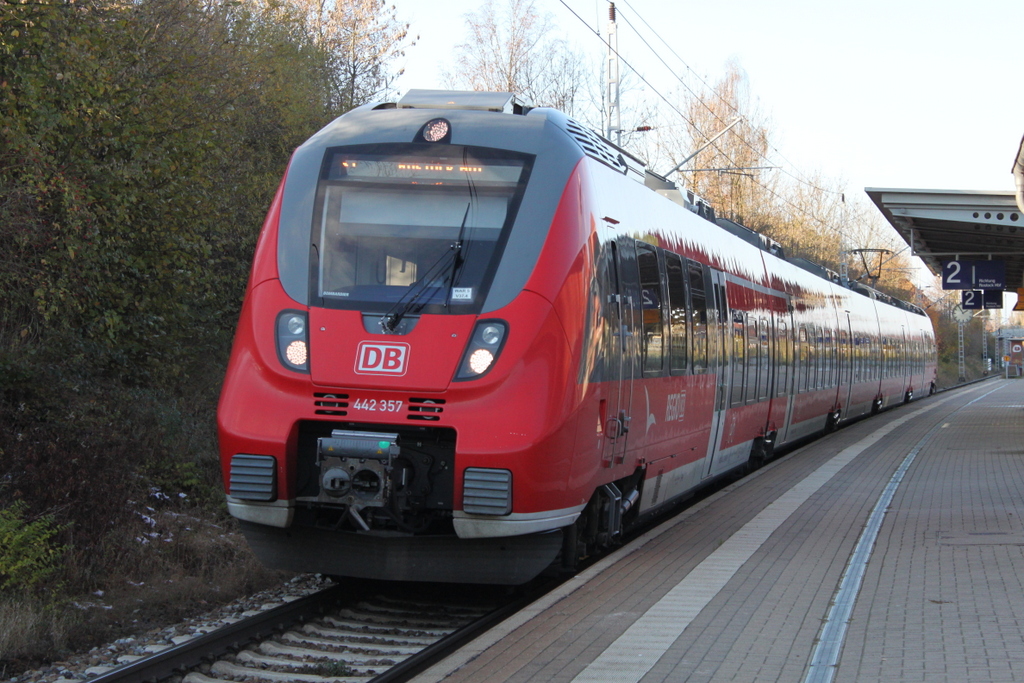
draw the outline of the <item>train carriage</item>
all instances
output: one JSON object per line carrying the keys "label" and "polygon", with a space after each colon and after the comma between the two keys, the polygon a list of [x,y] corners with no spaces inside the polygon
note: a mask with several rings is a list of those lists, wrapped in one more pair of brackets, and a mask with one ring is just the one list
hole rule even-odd
{"label": "train carriage", "polygon": [[681,498],[721,474],[764,462],[775,448],[927,392],[935,380],[934,336],[924,312],[863,287],[851,290],[812,265],[788,262],[771,240],[714,218],[708,207],[644,168],[639,161],[556,110],[523,108],[509,94],[412,91],[398,103],[362,106],[335,120],[296,151],[263,227],[221,399],[218,422],[228,506],[264,563],[293,570],[405,580],[523,583],[560,558],[563,565],[616,539],[637,518]]}

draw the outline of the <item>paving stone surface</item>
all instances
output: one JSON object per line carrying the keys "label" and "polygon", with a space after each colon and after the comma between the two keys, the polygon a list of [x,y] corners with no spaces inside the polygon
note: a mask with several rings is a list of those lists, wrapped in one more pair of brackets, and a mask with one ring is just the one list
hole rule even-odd
{"label": "paving stone surface", "polygon": [[[538,604],[420,676],[415,682],[638,681],[644,682],[804,681],[822,626],[867,519],[893,474],[915,446],[920,448],[891,501],[867,564],[832,679],[836,683],[874,681],[1003,682],[1024,680],[1024,380],[997,379],[919,401],[850,425],[787,456],[712,496]],[[797,500],[772,529],[761,522],[769,506]],[[801,486],[811,493],[793,499]]]}

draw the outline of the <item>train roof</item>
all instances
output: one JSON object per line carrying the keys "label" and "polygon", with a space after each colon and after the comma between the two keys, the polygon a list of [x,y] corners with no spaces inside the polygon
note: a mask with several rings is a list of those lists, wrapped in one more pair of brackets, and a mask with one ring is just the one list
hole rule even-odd
{"label": "train roof", "polygon": [[[289,184],[285,192],[285,214],[301,207],[303,215],[311,211],[312,201],[306,190],[314,185],[324,150],[331,146],[391,142],[408,142],[422,125],[421,117],[407,116],[400,110],[442,110],[460,136],[459,144],[499,147],[543,155],[562,169],[573,166],[584,155],[683,207],[721,229],[774,256],[790,262],[807,272],[876,300],[923,315],[920,308],[858,283],[842,283],[837,273],[801,258],[787,258],[780,244],[766,236],[731,220],[716,217],[713,207],[704,199],[664,177],[647,169],[646,162],[558,110],[532,107],[513,93],[411,89],[398,101],[363,105],[334,120],[296,150],[289,173],[303,176],[301,183]],[[564,131],[575,144],[575,153],[562,143],[553,148],[550,134],[544,135],[548,125]],[[296,297],[304,286],[304,271],[285,289],[294,289]],[[481,113],[508,117],[506,125],[495,127],[489,117],[480,117]],[[384,110],[397,110],[394,117],[379,118],[375,114]]]}

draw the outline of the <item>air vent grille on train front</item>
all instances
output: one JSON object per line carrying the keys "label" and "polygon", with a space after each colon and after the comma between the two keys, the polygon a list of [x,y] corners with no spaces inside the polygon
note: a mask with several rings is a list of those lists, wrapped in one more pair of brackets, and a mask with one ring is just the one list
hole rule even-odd
{"label": "air vent grille on train front", "polygon": [[349,405],[347,401],[349,397],[347,394],[325,393],[314,393],[315,414],[322,415],[342,416],[347,415],[347,409]]}
{"label": "air vent grille on train front", "polygon": [[586,154],[615,170],[639,182],[644,183],[646,177],[645,164],[623,150],[619,149],[593,131],[571,119],[566,119],[566,130],[581,147]]}
{"label": "air vent grille on train front", "polygon": [[269,502],[276,498],[276,459],[271,456],[237,454],[232,457],[230,466],[229,495],[235,498],[245,500]]}
{"label": "air vent grille on train front", "polygon": [[512,472],[502,469],[480,468],[467,468],[464,473],[463,504],[463,511],[471,514],[506,515],[510,513],[512,508],[511,490],[512,486]]}
{"label": "air vent grille on train front", "polygon": [[407,417],[409,420],[426,421],[440,421],[440,415],[444,410],[443,406],[445,403],[445,399],[419,398],[414,397],[409,399],[409,404]]}

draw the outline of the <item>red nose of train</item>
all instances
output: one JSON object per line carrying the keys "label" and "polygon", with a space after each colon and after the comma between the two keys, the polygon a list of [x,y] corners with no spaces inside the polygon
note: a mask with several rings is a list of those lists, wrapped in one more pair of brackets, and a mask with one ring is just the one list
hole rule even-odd
{"label": "red nose of train", "polygon": [[366,316],[358,311],[312,308],[310,312],[310,373],[313,384],[324,387],[387,388],[401,387],[404,391],[443,392],[452,380],[472,330],[475,316],[426,316],[408,321],[403,334],[385,334],[381,331],[374,332],[373,327],[380,325],[381,315]]}

